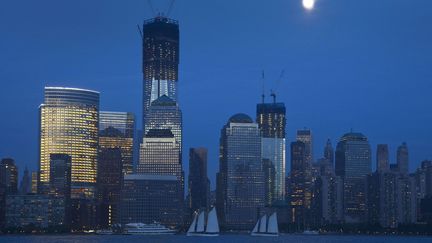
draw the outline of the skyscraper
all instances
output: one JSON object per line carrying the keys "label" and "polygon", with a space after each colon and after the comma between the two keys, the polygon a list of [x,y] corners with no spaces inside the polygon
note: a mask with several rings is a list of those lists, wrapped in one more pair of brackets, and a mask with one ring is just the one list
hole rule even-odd
{"label": "skyscraper", "polygon": [[378,144],[377,147],[376,158],[377,162],[376,167],[378,172],[384,172],[389,171],[390,168],[389,157],[388,145],[386,144]]}
{"label": "skyscraper", "polygon": [[[256,119],[259,127],[262,133],[262,158],[269,161],[274,169],[274,181],[267,183],[274,188],[269,188],[272,198],[269,199],[270,203],[274,200],[285,200],[285,188],[286,166],[286,122],[286,109],[284,103],[278,103],[274,102],[272,103],[265,103],[257,104]],[[270,177],[265,180],[270,180],[273,178]]]}
{"label": "skyscraper", "polygon": [[209,206],[210,188],[210,182],[207,176],[207,148],[191,148],[189,151],[189,178],[188,182],[189,196],[189,207],[191,210],[191,212],[196,212],[195,211],[203,208],[207,210]]}
{"label": "skyscraper", "polygon": [[310,199],[305,196],[311,194],[311,189],[309,181],[307,181],[311,178],[307,176],[308,172],[310,168],[307,163],[306,152],[306,145],[301,141],[295,141],[297,142],[292,142],[290,147],[291,155],[290,193],[289,198],[290,204],[292,208],[292,218],[291,222],[303,227],[305,224],[306,212],[310,206]]}
{"label": "skyscraper", "polygon": [[177,103],[172,99],[165,95],[163,95],[158,98],[152,102],[145,116],[145,125],[144,136],[152,129],[169,129],[173,134],[177,142],[180,146],[180,153],[182,150],[182,113]]}
{"label": "skyscraper", "polygon": [[325,159],[329,162],[332,167],[334,166],[334,150],[330,139],[328,139],[325,146],[324,151],[324,159]]}
{"label": "skyscraper", "polygon": [[24,171],[24,172],[20,185],[20,190],[19,190],[21,194],[26,194],[31,193],[31,179],[30,174],[27,168],[27,166]]}
{"label": "skyscraper", "polygon": [[133,113],[125,112],[119,112],[101,111],[99,117],[99,148],[103,149],[114,148],[119,148],[121,152],[122,170],[124,174],[133,172],[133,148],[134,140],[135,122],[135,118]]}
{"label": "skyscraper", "polygon": [[312,133],[310,129],[305,129],[301,130],[297,130],[297,133],[296,140],[299,141],[303,142],[305,145],[305,154],[307,163],[311,166],[313,162],[313,140]]}
{"label": "skyscraper", "polygon": [[72,157],[72,175],[71,195],[73,198],[82,197],[94,198],[96,182],[97,170],[98,127],[99,125],[99,93],[95,91],[74,88],[56,87],[45,87],[45,97],[44,102],[40,107],[40,146],[39,175],[39,188],[40,192],[47,192],[49,187],[50,177],[50,155],[59,153],[63,154],[67,154]]}
{"label": "skyscraper", "polygon": [[6,217],[6,199],[8,195],[12,195],[17,193],[18,179],[18,169],[15,164],[14,160],[10,158],[3,158],[0,163],[0,228],[4,226],[6,220],[5,215]]}
{"label": "skyscraper", "polygon": [[351,132],[343,135],[337,145],[336,152],[336,175],[343,177],[344,189],[344,219],[346,223],[358,223],[365,222],[367,219],[366,195],[367,191],[366,184],[367,175],[371,174],[371,149],[367,137],[360,133],[355,133]]}
{"label": "skyscraper", "polygon": [[[177,88],[178,76],[179,54],[179,26],[178,21],[161,16],[144,21],[143,28],[143,74],[144,78],[143,115],[143,119],[144,119],[152,102],[163,95],[169,96],[172,100],[177,101]],[[146,124],[144,120],[143,127]]]}
{"label": "skyscraper", "polygon": [[180,147],[173,134],[170,129],[151,129],[145,136],[141,145],[140,152],[140,160],[137,166],[137,173],[141,174],[164,175],[170,175],[177,176],[178,180],[182,180],[182,165],[180,159]]}
{"label": "skyscraper", "polygon": [[98,219],[99,220],[98,225],[105,228],[110,226],[115,223],[119,223],[119,208],[121,188],[124,174],[122,170],[124,166],[123,162],[122,149],[117,147],[117,148],[99,148],[98,175],[97,179],[98,189],[98,198],[99,202]]}
{"label": "skyscraper", "polygon": [[221,131],[220,146],[220,163],[219,172],[217,175],[217,211],[222,224],[231,229],[246,229],[250,230],[256,222],[260,207],[263,208],[265,203],[264,174],[262,166],[261,147],[261,135],[258,125],[247,115],[241,113],[232,116],[228,121]]}
{"label": "skyscraper", "polygon": [[397,150],[397,164],[399,172],[406,175],[409,173],[409,165],[408,148],[406,143],[404,142],[399,146]]}
{"label": "skyscraper", "polygon": [[65,225],[69,227],[71,222],[71,177],[72,159],[70,155],[64,154],[50,154],[50,190],[49,194],[56,198],[61,199],[63,203],[63,209],[61,215],[59,215],[60,220]]}

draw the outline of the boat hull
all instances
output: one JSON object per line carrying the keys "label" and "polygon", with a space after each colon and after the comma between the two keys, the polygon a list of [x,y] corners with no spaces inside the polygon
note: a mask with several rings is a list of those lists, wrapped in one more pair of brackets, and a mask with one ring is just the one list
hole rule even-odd
{"label": "boat hull", "polygon": [[206,237],[212,237],[219,236],[219,233],[198,233],[190,232],[186,234],[188,235],[186,236],[191,236]]}
{"label": "boat hull", "polygon": [[251,233],[251,236],[267,237],[276,237],[280,235],[277,233]]}
{"label": "boat hull", "polygon": [[173,235],[177,232],[125,232],[127,233],[123,233],[126,235]]}

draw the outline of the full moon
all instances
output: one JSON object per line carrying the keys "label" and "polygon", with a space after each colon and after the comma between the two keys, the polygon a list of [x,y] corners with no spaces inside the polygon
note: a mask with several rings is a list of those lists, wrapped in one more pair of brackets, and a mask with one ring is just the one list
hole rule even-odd
{"label": "full moon", "polygon": [[315,0],[303,0],[302,3],[303,3],[303,7],[308,10],[312,10],[313,9],[315,4]]}

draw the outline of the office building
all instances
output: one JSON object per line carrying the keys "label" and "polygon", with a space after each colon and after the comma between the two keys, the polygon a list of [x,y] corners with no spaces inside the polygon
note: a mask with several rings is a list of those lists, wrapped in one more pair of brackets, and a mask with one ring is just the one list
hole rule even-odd
{"label": "office building", "polygon": [[397,167],[400,173],[407,175],[409,172],[409,157],[407,144],[404,141],[397,149]]}
{"label": "office building", "polygon": [[124,173],[123,152],[121,148],[99,148],[98,175],[97,181],[98,187],[98,198],[99,202],[98,215],[98,225],[103,228],[106,228],[115,223],[119,223],[118,219],[121,188]]}
{"label": "office building", "polygon": [[139,174],[129,174],[124,176],[124,181],[121,198],[121,223],[124,224],[140,222],[148,224],[158,222],[166,226],[174,228],[178,228],[182,225],[183,199],[183,195],[182,186],[177,177],[172,175],[161,175]]}
{"label": "office building", "polygon": [[207,176],[207,148],[190,148],[189,153],[189,178],[188,182],[189,198],[189,206],[191,213],[201,209],[209,210],[210,188],[210,182]]}
{"label": "office building", "polygon": [[26,166],[20,185],[20,189],[19,190],[20,194],[26,194],[31,193],[31,178],[28,170]]}
{"label": "office building", "polygon": [[[143,50],[143,77],[144,81],[143,90],[143,117],[144,121],[148,110],[152,102],[162,96],[165,95],[177,102],[177,88],[178,76],[179,54],[179,25],[177,21],[159,15],[158,17],[151,19],[145,21],[143,25],[143,40],[142,44]],[[147,122],[143,121],[143,126],[144,128]]]}
{"label": "office building", "polygon": [[99,93],[94,91],[74,88],[56,87],[45,87],[45,95],[44,102],[40,107],[40,148],[39,171],[39,192],[44,193],[49,192],[50,172],[50,154],[68,154],[72,159],[71,188],[71,194],[72,198],[78,198],[82,197],[95,198],[97,167],[98,131],[99,123]]}
{"label": "office building", "polygon": [[6,211],[6,199],[8,195],[12,195],[17,194],[18,178],[18,169],[16,165],[14,160],[10,158],[5,158],[0,161],[0,228],[4,226],[6,222],[6,217],[5,219]]}
{"label": "office building", "polygon": [[363,223],[367,221],[367,211],[366,198],[367,188],[366,183],[367,177],[371,172],[371,149],[367,137],[360,133],[355,133],[351,132],[342,136],[337,145],[336,152],[336,162],[335,167],[336,171],[336,175],[342,177],[344,184],[344,219],[345,223]]}
{"label": "office building", "polygon": [[376,170],[379,172],[386,172],[390,170],[389,154],[388,145],[386,144],[379,144],[377,145],[376,160]]}
{"label": "office building", "polygon": [[[266,178],[267,184],[272,188],[267,188],[269,198],[268,200],[270,204],[275,200],[285,200],[285,188],[286,166],[286,109],[284,103],[266,103],[257,104],[256,115],[256,120],[261,131],[262,135],[262,158],[271,163],[267,167],[269,170],[274,169],[274,179],[271,176]],[[267,175],[273,174],[271,173]]]}
{"label": "office building", "polygon": [[135,117],[133,113],[123,112],[101,111],[99,117],[99,148],[102,149],[116,148],[120,149],[121,153],[122,165],[122,170],[124,174],[133,172],[133,149],[134,143],[135,121]]}
{"label": "office building", "polygon": [[232,116],[222,130],[220,140],[220,163],[219,172],[217,175],[217,210],[221,224],[225,227],[232,229],[250,230],[256,223],[259,211],[265,204],[265,180],[262,166],[261,147],[261,137],[260,130],[257,124],[247,115],[241,113]]}

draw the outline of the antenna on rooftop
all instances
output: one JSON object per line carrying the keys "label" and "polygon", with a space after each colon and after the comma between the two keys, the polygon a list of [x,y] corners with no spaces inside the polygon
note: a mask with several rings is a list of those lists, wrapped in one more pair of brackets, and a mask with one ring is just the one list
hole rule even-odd
{"label": "antenna on rooftop", "polygon": [[284,76],[285,70],[282,70],[280,75],[278,79],[276,81],[275,85],[275,89],[273,90],[271,90],[271,95],[269,95],[273,97],[273,102],[276,103],[276,92],[278,88],[279,84],[283,78]]}
{"label": "antenna on rooftop", "polygon": [[262,96],[261,94],[262,100],[263,105],[265,102],[265,77],[264,70],[262,70]]}
{"label": "antenna on rooftop", "polygon": [[170,17],[169,16],[172,10],[173,6],[175,2],[175,0],[171,0],[170,3],[166,16],[166,17]]}
{"label": "antenna on rooftop", "polygon": [[153,15],[156,15],[156,12],[155,11],[151,0],[146,1],[148,2],[150,9]]}

